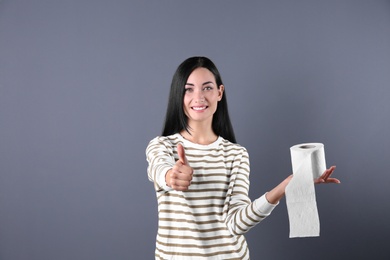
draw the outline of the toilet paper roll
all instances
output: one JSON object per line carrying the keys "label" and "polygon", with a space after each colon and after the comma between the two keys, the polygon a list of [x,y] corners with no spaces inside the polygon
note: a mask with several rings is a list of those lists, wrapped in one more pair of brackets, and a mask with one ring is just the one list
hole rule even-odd
{"label": "toilet paper roll", "polygon": [[290,148],[293,173],[293,177],[287,186],[285,191],[286,197],[286,202],[288,211],[290,227],[290,238],[297,237],[308,237],[319,236],[320,230],[319,218],[316,201],[314,183],[313,179],[320,177],[326,169],[326,165],[324,147],[323,143],[305,143],[301,144],[295,145]]}

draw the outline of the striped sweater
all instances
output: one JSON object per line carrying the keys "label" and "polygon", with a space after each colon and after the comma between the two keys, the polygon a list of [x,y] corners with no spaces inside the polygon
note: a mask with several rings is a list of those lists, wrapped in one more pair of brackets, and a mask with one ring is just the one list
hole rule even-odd
{"label": "striped sweater", "polygon": [[[192,143],[185,139],[178,133],[167,137],[157,137],[151,140],[146,150],[146,155],[148,163],[148,179],[154,183],[158,204],[158,229],[155,254],[155,259],[249,259],[249,251],[243,234],[268,216],[276,205],[269,204],[264,195],[252,202],[248,197],[249,185],[249,174],[250,170],[248,153],[244,147],[230,142],[220,137],[213,143],[209,145],[201,145]],[[178,143],[183,143],[189,164],[193,169],[193,178],[188,191],[176,191],[167,186],[165,182],[165,173],[173,167],[178,157],[176,148]]]}

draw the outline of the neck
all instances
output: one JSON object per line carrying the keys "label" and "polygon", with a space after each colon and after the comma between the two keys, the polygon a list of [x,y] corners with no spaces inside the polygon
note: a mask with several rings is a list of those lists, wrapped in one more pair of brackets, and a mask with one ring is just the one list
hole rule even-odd
{"label": "neck", "polygon": [[211,125],[206,126],[204,125],[190,125],[189,128],[189,133],[185,130],[181,131],[180,133],[185,139],[194,143],[205,145],[211,144],[212,143],[216,141],[218,137],[214,132],[212,129]]}

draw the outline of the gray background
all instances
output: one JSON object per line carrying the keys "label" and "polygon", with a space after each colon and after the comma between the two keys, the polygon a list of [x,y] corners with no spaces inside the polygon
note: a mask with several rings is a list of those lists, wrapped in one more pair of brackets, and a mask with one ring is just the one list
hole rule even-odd
{"label": "gray background", "polygon": [[341,179],[342,185],[316,185],[318,206],[321,223],[321,237],[290,239],[286,207],[284,199],[270,217],[246,235],[254,259],[389,259],[390,218],[389,196],[390,134],[390,1],[289,1],[118,1],[88,0],[56,1],[2,0],[0,6],[0,260],[85,259],[153,259],[157,220],[157,204],[152,184],[147,180],[145,150],[149,141],[161,132],[171,77],[181,61],[193,55],[209,56],[220,69],[226,88],[230,111],[238,142],[248,148],[251,158],[251,198],[256,199],[291,173],[289,147],[301,142],[324,142],[328,166],[337,165],[336,175]]}

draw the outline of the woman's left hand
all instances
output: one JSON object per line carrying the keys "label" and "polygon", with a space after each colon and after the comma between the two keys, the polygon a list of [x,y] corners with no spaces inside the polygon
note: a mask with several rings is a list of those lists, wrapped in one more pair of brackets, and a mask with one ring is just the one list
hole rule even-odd
{"label": "woman's left hand", "polygon": [[314,180],[315,184],[328,183],[335,183],[339,184],[340,182],[341,181],[335,178],[332,178],[330,177],[333,173],[336,167],[337,166],[331,166],[330,168],[325,170],[325,172],[318,178]]}

